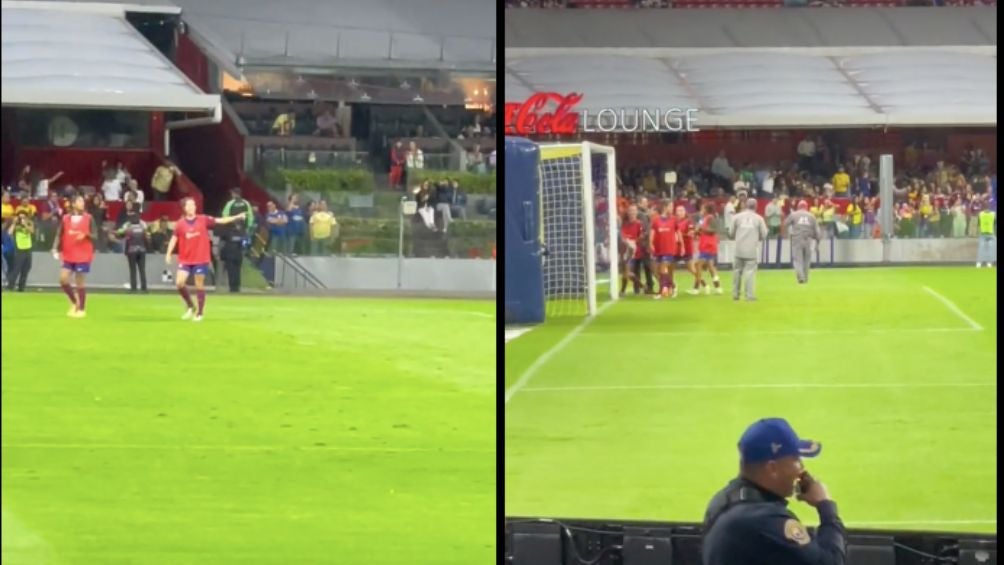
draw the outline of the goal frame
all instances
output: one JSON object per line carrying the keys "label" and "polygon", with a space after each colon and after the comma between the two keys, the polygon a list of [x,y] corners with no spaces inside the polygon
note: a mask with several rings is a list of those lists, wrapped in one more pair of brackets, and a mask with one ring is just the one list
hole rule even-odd
{"label": "goal frame", "polygon": [[[610,301],[616,301],[619,297],[618,287],[619,275],[619,242],[618,238],[619,220],[617,216],[616,186],[617,182],[615,149],[613,147],[587,141],[572,143],[539,143],[543,162],[543,154],[549,150],[559,150],[578,149],[580,157],[580,173],[582,181],[583,215],[583,236],[585,248],[587,293],[587,315],[592,316],[598,312],[598,287],[596,266],[597,262],[596,213],[593,193],[592,158],[593,153],[605,154],[607,171],[605,191],[608,203],[606,214],[608,214],[607,233],[609,244],[608,254],[610,262],[609,281]],[[543,176],[541,173],[541,185],[540,198],[543,203]],[[543,205],[540,211],[543,215]]]}

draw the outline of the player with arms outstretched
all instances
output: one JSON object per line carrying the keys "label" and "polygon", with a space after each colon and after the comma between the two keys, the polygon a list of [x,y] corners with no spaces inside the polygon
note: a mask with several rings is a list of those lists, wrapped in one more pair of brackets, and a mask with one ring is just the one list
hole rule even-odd
{"label": "player with arms outstretched", "polygon": [[722,294],[719,277],[715,263],[718,250],[718,236],[714,228],[714,204],[709,202],[704,204],[702,208],[702,218],[698,228],[698,255],[695,265],[695,275],[699,285],[703,287],[706,294],[710,294],[710,289],[701,277],[701,272],[705,270],[711,275],[715,294]]}
{"label": "player with arms outstretched", "polygon": [[[97,228],[94,218],[86,212],[85,201],[83,195],[74,195],[71,200],[71,212],[61,218],[54,240],[53,256],[62,263],[60,274],[60,286],[72,304],[67,316],[78,318],[86,317],[86,293],[85,280],[94,256],[94,243],[97,237]],[[70,280],[72,272],[77,292],[71,287]]]}
{"label": "player with arms outstretched", "polygon": [[[176,275],[176,287],[187,307],[183,320],[193,319],[197,322],[202,320],[205,302],[204,277],[209,270],[211,259],[211,247],[210,230],[217,224],[227,224],[242,219],[246,216],[245,212],[232,216],[217,218],[196,213],[197,208],[194,199],[186,198],[182,201],[183,209],[183,216],[176,224],[175,231],[168,244],[165,261],[167,265],[171,265],[173,249],[178,248],[179,266]],[[197,312],[186,285],[189,274],[194,276],[197,298]]]}
{"label": "player with arms outstretched", "polygon": [[660,285],[660,292],[653,298],[658,299],[668,296],[676,297],[677,292],[673,279],[673,268],[677,252],[681,246],[680,235],[676,226],[676,220],[672,213],[673,209],[672,202],[667,202],[662,205],[661,214],[652,220],[650,235],[650,248],[653,254],[653,260],[658,269]]}

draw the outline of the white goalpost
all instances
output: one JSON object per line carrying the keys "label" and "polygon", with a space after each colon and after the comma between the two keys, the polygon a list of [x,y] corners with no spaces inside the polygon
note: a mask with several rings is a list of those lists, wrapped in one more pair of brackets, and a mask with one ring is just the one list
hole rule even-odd
{"label": "white goalpost", "polygon": [[543,250],[545,309],[546,316],[593,315],[597,312],[599,279],[606,274],[608,278],[610,301],[618,298],[618,277],[616,195],[616,164],[614,148],[589,142],[565,144],[540,144],[541,241]]}

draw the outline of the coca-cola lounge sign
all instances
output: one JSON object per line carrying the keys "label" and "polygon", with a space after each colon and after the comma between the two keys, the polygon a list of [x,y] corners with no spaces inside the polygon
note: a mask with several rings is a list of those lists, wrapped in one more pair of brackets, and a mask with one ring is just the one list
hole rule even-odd
{"label": "coca-cola lounge sign", "polygon": [[592,116],[588,110],[576,108],[583,98],[581,93],[562,94],[551,92],[534,93],[524,102],[505,102],[505,135],[540,135],[544,134],[571,135],[581,132],[665,132],[698,131],[696,109],[667,108],[652,109],[646,108],[602,108]]}

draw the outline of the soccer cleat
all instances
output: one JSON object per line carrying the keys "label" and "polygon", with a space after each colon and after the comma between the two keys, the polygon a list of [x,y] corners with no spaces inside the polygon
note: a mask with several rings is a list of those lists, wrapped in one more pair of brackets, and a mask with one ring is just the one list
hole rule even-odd
{"label": "soccer cleat", "polygon": [[193,319],[194,322],[201,322],[203,317],[201,316],[203,315],[196,315]]}
{"label": "soccer cleat", "polygon": [[664,297],[663,296],[660,292],[660,294],[655,294],[653,297],[654,300],[659,300]]}
{"label": "soccer cleat", "polygon": [[700,294],[700,291],[697,289],[691,289],[686,292],[691,295],[696,295]]}
{"label": "soccer cleat", "polygon": [[86,311],[77,310],[69,316],[76,318],[85,318],[86,316]]}
{"label": "soccer cleat", "polygon": [[719,295],[723,294],[723,290],[719,287],[720,288],[715,288],[714,293],[715,291],[715,294]]}
{"label": "soccer cleat", "polygon": [[976,264],[976,268],[981,268],[982,266],[982,264],[978,262]]}
{"label": "soccer cleat", "polygon": [[67,313],[68,318],[69,317],[74,317],[77,311],[77,306],[73,305]]}
{"label": "soccer cleat", "polygon": [[194,314],[194,310],[192,308],[188,308],[185,313],[182,317],[181,319],[184,320],[188,320],[192,318]]}
{"label": "soccer cleat", "polygon": [[674,286],[672,291],[671,298],[676,298],[678,295],[678,287],[676,287]]}
{"label": "soccer cleat", "polygon": [[[712,290],[711,287],[707,286],[705,286],[703,287],[705,295],[710,295]],[[716,289],[719,290],[721,289]]]}

